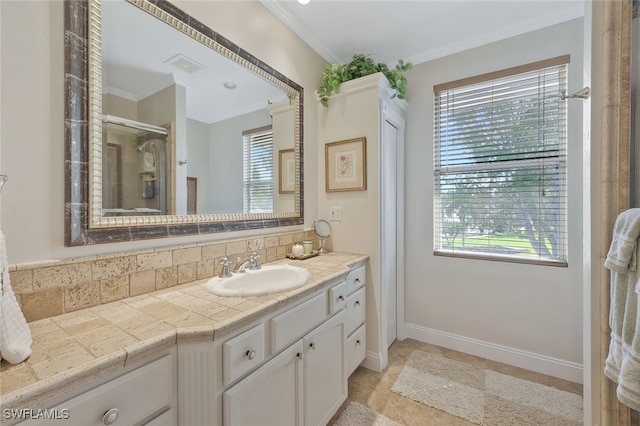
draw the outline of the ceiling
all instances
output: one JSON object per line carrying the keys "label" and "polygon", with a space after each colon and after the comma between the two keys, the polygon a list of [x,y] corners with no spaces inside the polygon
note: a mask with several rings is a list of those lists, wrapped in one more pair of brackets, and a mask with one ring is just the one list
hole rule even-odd
{"label": "ceiling", "polygon": [[[260,0],[265,7],[279,18],[329,63],[346,63],[356,53],[370,54],[375,61],[393,65],[399,58],[415,64],[583,16],[583,0],[344,0],[312,0],[305,6],[294,0]],[[122,0],[103,1],[103,50],[103,88],[105,93],[111,93],[136,102],[161,89],[176,83],[186,88],[187,117],[206,123],[211,123],[264,108],[270,103],[286,100],[286,94],[222,55],[215,55],[206,47]],[[233,82],[238,87],[234,90],[224,89],[224,82]],[[178,64],[171,64],[178,57]]]}
{"label": "ceiling", "polygon": [[369,54],[377,62],[392,64],[401,59],[416,64],[583,16],[584,12],[584,0],[465,0],[310,0],[310,4],[302,5],[294,0],[260,0],[263,5],[273,13],[325,59],[332,63],[346,63],[357,53]]}
{"label": "ceiling", "polygon": [[[180,32],[144,11],[122,0],[102,1],[102,74],[103,92],[136,102],[174,84],[184,87],[186,92],[186,117],[205,123],[212,123],[267,108],[268,104],[287,100],[286,93],[242,66],[222,55],[216,53],[206,46]],[[118,115],[117,111],[104,111],[108,115]],[[234,89],[226,89],[225,85],[233,84]]]}

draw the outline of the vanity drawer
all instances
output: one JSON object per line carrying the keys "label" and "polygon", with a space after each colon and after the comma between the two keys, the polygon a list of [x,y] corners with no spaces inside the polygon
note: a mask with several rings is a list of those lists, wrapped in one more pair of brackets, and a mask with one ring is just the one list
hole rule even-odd
{"label": "vanity drawer", "polygon": [[[70,424],[87,426],[109,424],[103,422],[110,420],[105,417],[109,415],[114,425],[128,425],[137,424],[144,419],[171,406],[173,399],[175,385],[174,378],[175,360],[173,356],[169,355],[163,357],[69,400],[52,409],[57,413],[68,413]],[[45,419],[32,419],[21,423],[21,425],[45,425],[52,421]]]}
{"label": "vanity drawer", "polygon": [[274,354],[287,346],[292,342],[322,322],[327,316],[327,297],[324,292],[303,303],[277,316],[270,320],[272,350]]}
{"label": "vanity drawer", "polygon": [[361,266],[351,271],[350,271],[347,277],[347,294],[351,294],[355,291],[364,286],[366,277],[366,273],[365,266]]}
{"label": "vanity drawer", "polygon": [[223,360],[223,381],[226,386],[231,383],[249,371],[260,365],[265,358],[265,342],[264,325],[260,324],[225,342],[222,346]]}
{"label": "vanity drawer", "polygon": [[347,335],[349,335],[365,322],[365,317],[366,313],[365,308],[365,288],[363,287],[347,297]]}
{"label": "vanity drawer", "polygon": [[347,286],[346,281],[331,287],[328,292],[329,296],[329,314],[332,315],[336,313],[340,310],[346,308]]}
{"label": "vanity drawer", "polygon": [[173,409],[169,409],[163,413],[152,420],[144,424],[144,426],[174,426],[176,423],[175,418],[176,420],[176,414]]}
{"label": "vanity drawer", "polygon": [[347,374],[349,377],[364,360],[366,356],[366,327],[364,324],[347,338],[347,344],[346,348],[347,354]]}

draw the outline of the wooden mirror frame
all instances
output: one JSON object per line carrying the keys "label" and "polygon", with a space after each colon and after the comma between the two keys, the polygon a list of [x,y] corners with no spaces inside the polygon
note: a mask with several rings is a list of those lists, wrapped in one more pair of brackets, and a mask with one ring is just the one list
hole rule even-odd
{"label": "wooden mirror frame", "polygon": [[133,216],[125,218],[102,218],[101,212],[92,206],[91,197],[99,196],[102,187],[96,187],[96,179],[101,179],[101,172],[98,168],[101,146],[101,40],[95,35],[96,27],[99,35],[100,25],[100,0],[65,0],[64,22],[65,72],[65,246],[79,246],[97,244],[258,229],[304,224],[303,202],[303,88],[299,85],[165,0],[126,0],[212,48],[212,53],[222,54],[250,69],[260,76],[281,87],[289,93],[295,108],[294,148],[298,165],[296,169],[296,187],[294,193],[294,212],[278,214],[180,215],[154,216]]}

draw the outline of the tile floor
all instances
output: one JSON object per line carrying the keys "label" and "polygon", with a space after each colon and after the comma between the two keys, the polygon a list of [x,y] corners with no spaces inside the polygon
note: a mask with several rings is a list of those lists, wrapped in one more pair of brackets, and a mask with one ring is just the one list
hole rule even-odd
{"label": "tile floor", "polygon": [[508,374],[518,378],[539,383],[562,390],[582,395],[582,385],[542,374],[511,366],[409,339],[403,341],[397,341],[390,347],[388,367],[381,373],[359,367],[349,379],[349,397],[329,423],[330,426],[335,421],[350,402],[355,401],[367,406],[391,419],[409,426],[472,426],[473,424],[467,421],[403,397],[393,392],[391,388],[412,351],[417,349],[427,352],[442,354],[454,359],[469,363],[480,368],[489,369],[504,374]]}

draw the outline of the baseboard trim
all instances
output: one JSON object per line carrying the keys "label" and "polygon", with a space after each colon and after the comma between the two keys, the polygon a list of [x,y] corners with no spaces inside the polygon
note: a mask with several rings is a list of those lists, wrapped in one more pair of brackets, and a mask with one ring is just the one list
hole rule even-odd
{"label": "baseboard trim", "polygon": [[466,353],[541,373],[582,384],[583,380],[583,369],[581,364],[571,362],[563,360],[492,343],[419,326],[409,323],[405,324],[406,337],[427,343]]}
{"label": "baseboard trim", "polygon": [[382,365],[382,359],[381,354],[369,351],[367,351],[365,359],[361,365],[366,368],[377,372],[381,372],[383,370]]}

